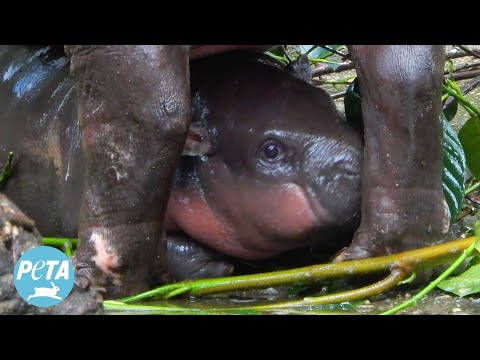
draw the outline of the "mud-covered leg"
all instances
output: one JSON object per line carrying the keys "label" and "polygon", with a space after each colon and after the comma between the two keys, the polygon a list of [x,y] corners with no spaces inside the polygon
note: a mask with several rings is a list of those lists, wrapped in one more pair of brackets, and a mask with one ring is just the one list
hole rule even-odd
{"label": "mud-covered leg", "polygon": [[82,141],[86,162],[86,181],[80,213],[79,230],[80,243],[75,255],[75,264],[79,274],[87,277],[95,287],[106,289],[107,297],[112,298],[128,295],[146,289],[156,249],[161,237],[163,220],[173,172],[180,158],[188,127],[190,106],[188,64],[188,48],[183,46],[139,45],[124,46],[117,45],[85,46],[66,46],[66,51],[71,57],[71,73],[76,84],[78,95],[78,110],[82,134]]}
{"label": "mud-covered leg", "polygon": [[443,76],[444,56],[444,46],[403,46],[350,46],[360,85],[365,132],[365,152],[362,185],[362,213],[361,224],[354,237],[352,245],[339,256],[338,260],[376,256],[426,246],[433,241],[439,240],[448,229],[447,209],[442,190],[442,171],[441,88]]}
{"label": "mud-covered leg", "polygon": [[162,244],[161,251],[163,255],[159,256],[165,260],[161,261],[165,264],[166,270],[162,277],[164,282],[171,282],[197,279],[221,277],[232,275],[234,268],[233,262],[226,256],[219,253],[212,249],[200,244],[185,234],[180,233],[168,235]]}

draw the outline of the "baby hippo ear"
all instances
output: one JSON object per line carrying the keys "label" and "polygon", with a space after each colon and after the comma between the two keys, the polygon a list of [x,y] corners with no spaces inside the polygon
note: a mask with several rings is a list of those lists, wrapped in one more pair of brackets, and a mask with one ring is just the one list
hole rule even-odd
{"label": "baby hippo ear", "polygon": [[212,152],[213,147],[210,135],[207,129],[201,122],[195,122],[190,125],[188,132],[186,142],[183,151],[183,156],[203,156],[208,154]]}

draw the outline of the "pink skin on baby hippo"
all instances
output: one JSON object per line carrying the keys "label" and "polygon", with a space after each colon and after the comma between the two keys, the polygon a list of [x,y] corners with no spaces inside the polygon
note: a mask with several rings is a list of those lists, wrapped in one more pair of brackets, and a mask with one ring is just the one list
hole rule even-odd
{"label": "pink skin on baby hippo", "polygon": [[[12,148],[19,156],[16,171],[38,173],[34,180],[17,180],[7,184],[7,194],[14,199],[27,199],[19,204],[24,211],[51,230],[60,229],[80,238],[80,244],[75,256],[78,284],[104,289],[108,298],[124,296],[147,289],[152,271],[157,265],[155,254],[162,233],[173,176],[179,165],[190,122],[189,59],[229,50],[229,46],[142,45],[68,45],[64,47],[69,59],[62,54],[50,56],[40,47],[32,50],[29,46],[2,46],[0,56],[3,76],[1,106],[0,159]],[[426,245],[435,240],[449,228],[441,183],[442,156],[441,143],[441,92],[445,47],[437,45],[349,46],[359,79],[365,132],[365,156],[363,164],[361,223],[351,244],[337,259],[346,259],[382,255]],[[247,184],[260,191],[263,181],[277,173],[284,174],[283,188],[273,196],[276,200],[261,198],[264,203],[251,207],[259,213],[280,215],[273,207],[283,203],[278,193],[294,198],[297,204],[305,203],[305,197],[318,220],[325,208],[333,224],[348,199],[341,197],[330,204],[319,194],[321,207],[314,203],[309,187],[317,181],[325,185],[330,179],[310,173],[309,157],[315,158],[315,146],[300,160],[288,157],[284,168],[270,159],[276,151],[272,146],[266,159],[259,159],[253,171],[246,161],[226,156],[215,166],[211,166],[212,175],[232,176],[222,170],[222,160],[233,176],[243,166],[246,171],[239,182],[220,189],[202,183],[200,200],[192,203],[207,205],[214,223],[227,237],[220,249],[246,257],[259,258],[275,253],[270,238],[259,231],[261,220],[235,219],[242,212],[223,200],[247,202],[241,195]],[[247,238],[239,239],[228,232],[245,225],[245,233],[263,237],[260,243],[252,245]],[[261,86],[240,111],[255,114],[260,109],[255,99],[263,97]],[[280,234],[277,250],[300,245],[293,238]],[[282,141],[288,134],[280,123],[274,139]],[[47,136],[38,136],[38,124],[49,123]],[[302,129],[301,121],[292,116],[290,129]],[[26,142],[20,144],[13,136],[20,127]],[[214,149],[230,140],[213,136]],[[293,170],[304,171],[304,183],[298,183]],[[19,146],[35,154],[20,158]],[[341,176],[333,181],[333,193],[343,180]],[[185,231],[193,233],[195,223],[184,224]],[[278,115],[284,112],[283,103],[275,103]],[[34,207],[41,203],[44,209],[36,215]],[[309,222],[308,210],[300,206],[306,213],[303,225]],[[171,222],[180,224],[172,209]],[[325,150],[336,152],[329,144],[323,144]],[[188,191],[183,189],[177,193],[188,198]],[[302,189],[303,195],[293,186],[284,184],[295,184]],[[203,181],[200,169],[195,181]],[[273,96],[276,90],[269,87],[268,92]],[[343,169],[351,176],[357,172]],[[252,174],[261,176],[257,183]],[[231,211],[219,216],[229,206]],[[71,206],[71,200],[80,207]]]}
{"label": "pink skin on baby hippo", "polygon": [[[167,249],[165,260],[174,279],[227,275],[233,268],[220,258],[220,254],[244,260],[263,260],[294,249],[309,246],[337,251],[351,237],[359,221],[360,199],[360,174],[363,146],[361,135],[345,122],[326,93],[293,76],[267,57],[252,53],[232,53],[197,61],[191,65],[192,118],[182,156],[174,175],[165,218],[165,232],[187,234],[188,241],[160,244],[161,253]],[[13,110],[4,120],[5,126],[0,138],[5,147],[18,154],[16,173],[7,184],[4,192],[34,219],[41,233],[47,236],[76,236],[87,214],[81,212],[82,190],[85,179],[84,158],[88,157],[81,146],[80,135],[81,127],[75,112],[78,100],[66,68],[68,63],[51,51],[45,51],[45,55],[31,61],[31,67],[17,72],[3,88],[1,97]],[[117,286],[123,282],[118,270],[128,259],[129,253],[120,256],[113,251],[108,239],[111,234],[104,226],[92,227],[87,241],[80,244],[75,264],[81,268],[85,262],[91,262]],[[89,159],[110,175],[109,182],[122,184],[128,176],[130,163],[135,161],[128,150],[138,145],[128,129],[119,131],[109,125],[102,125],[112,136],[98,157]],[[124,199],[100,182],[84,195],[93,202],[99,186],[113,198],[108,204],[111,211],[123,201],[132,211],[139,207],[138,194],[128,193]],[[46,73],[51,75],[17,98],[16,86]],[[91,126],[83,132],[83,144],[88,147],[100,135]],[[154,250],[145,255],[145,264],[151,262],[150,273],[156,273],[159,264]],[[128,244],[133,251],[144,243],[131,240]],[[115,160],[113,166],[100,167],[106,160],[102,156]],[[21,140],[16,130],[17,126],[24,128]],[[145,153],[150,148],[139,143]],[[32,57],[32,53],[25,51],[19,53]],[[152,163],[150,167],[163,168],[158,164]],[[146,181],[140,172],[139,181]],[[131,271],[146,271],[136,268]]]}
{"label": "pink skin on baby hippo", "polygon": [[300,247],[311,246],[338,251],[344,243],[341,239],[352,235],[359,221],[360,187],[360,175],[363,146],[360,134],[341,118],[328,94],[298,79],[277,67],[265,64],[267,58],[249,55],[245,56],[233,54],[202,61],[192,66],[193,117],[184,153],[196,156],[182,160],[167,208],[166,231],[181,230],[195,240],[223,254],[246,260],[262,260]]}

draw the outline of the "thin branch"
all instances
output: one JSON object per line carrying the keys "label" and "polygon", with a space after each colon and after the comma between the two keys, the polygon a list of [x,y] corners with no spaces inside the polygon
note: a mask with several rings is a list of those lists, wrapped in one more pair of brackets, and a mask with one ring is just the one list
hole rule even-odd
{"label": "thin branch", "polygon": [[[334,69],[326,64],[317,64],[315,68],[312,71],[312,76],[317,77],[328,74],[336,73],[348,70],[354,69],[354,64],[350,61],[345,61],[340,63],[338,67]],[[446,52],[446,60],[472,56],[460,49],[454,48]]]}
{"label": "thin branch", "polygon": [[336,99],[344,97],[346,93],[346,91],[342,91],[335,93],[331,94],[331,98],[335,100]]}
{"label": "thin branch", "polygon": [[[461,72],[455,73],[453,75],[453,80],[456,81],[465,80],[475,78],[480,75],[480,69],[476,70],[474,70]],[[450,79],[450,76],[448,75],[443,76],[447,79]]]}
{"label": "thin branch", "polygon": [[[464,70],[472,68],[479,66],[480,66],[480,62],[475,62],[471,63],[467,63],[457,67],[453,69],[453,73]],[[445,70],[444,73],[445,75],[449,74],[449,70]]]}
{"label": "thin branch", "polygon": [[476,58],[480,59],[480,54],[477,53],[473,51],[462,45],[454,45],[458,47],[466,53]]}
{"label": "thin branch", "polygon": [[461,49],[453,48],[452,49],[446,52],[446,60],[459,58],[468,56],[472,56]]}
{"label": "thin branch", "polygon": [[349,61],[344,61],[346,62],[342,62],[334,69],[330,66],[326,64],[318,64],[312,71],[312,75],[313,77],[317,77],[328,74],[341,72],[343,71],[350,70],[354,68],[353,62]]}
{"label": "thin branch", "polygon": [[333,53],[341,57],[342,59],[346,60],[350,60],[351,57],[350,54],[346,53],[343,53],[336,50],[326,45],[316,45],[323,48],[325,48],[324,49]]}

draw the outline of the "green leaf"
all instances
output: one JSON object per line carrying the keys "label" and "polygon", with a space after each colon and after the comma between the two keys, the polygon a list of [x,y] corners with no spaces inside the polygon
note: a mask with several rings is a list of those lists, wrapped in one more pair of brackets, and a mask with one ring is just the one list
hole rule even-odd
{"label": "green leaf", "polygon": [[462,206],[464,198],[466,166],[465,154],[459,140],[457,135],[450,125],[445,115],[442,114],[443,132],[443,150],[444,166],[442,178],[443,192],[448,206],[451,223],[455,221],[456,217]]}
{"label": "green leaf", "polygon": [[441,289],[445,291],[450,292],[461,297],[480,292],[480,256],[475,256],[470,262],[466,270],[461,274],[457,276],[449,278],[441,282],[438,286]]}
{"label": "green leaf", "polygon": [[[321,47],[314,45],[299,45],[300,50],[301,54],[305,54],[308,53],[309,60],[310,59],[325,59],[332,55],[333,54],[332,52]],[[343,46],[344,45],[326,45],[329,47],[335,50],[337,50]],[[313,46],[316,46],[315,49],[311,50]]]}
{"label": "green leaf", "polygon": [[284,46],[279,46],[269,51],[271,53],[276,56],[280,57],[284,57],[285,55],[285,50]]}
{"label": "green leaf", "polygon": [[348,122],[352,123],[357,129],[363,129],[363,122],[361,102],[361,97],[359,88],[358,83],[357,77],[349,86],[346,91],[344,99],[345,116]]}
{"label": "green leaf", "polygon": [[453,100],[448,106],[444,107],[443,112],[445,115],[448,121],[449,121],[453,120],[457,113],[458,109],[458,102],[457,100]]}
{"label": "green leaf", "polygon": [[[299,45],[300,54],[308,54],[308,58],[311,60],[326,59],[334,54],[330,51],[316,45]],[[326,64],[334,70],[340,65],[334,62],[326,62]],[[338,50],[345,45],[326,45],[334,50]]]}
{"label": "green leaf", "polygon": [[465,152],[466,159],[467,165],[470,171],[475,178],[480,179],[480,119],[476,116],[472,116],[464,125],[459,132],[459,138]]}

